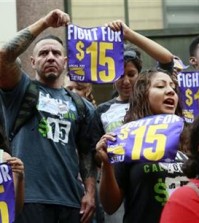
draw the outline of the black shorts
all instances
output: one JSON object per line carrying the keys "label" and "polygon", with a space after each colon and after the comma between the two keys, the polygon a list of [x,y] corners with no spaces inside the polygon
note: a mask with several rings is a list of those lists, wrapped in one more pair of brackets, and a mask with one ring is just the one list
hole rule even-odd
{"label": "black shorts", "polygon": [[42,204],[26,203],[21,213],[17,216],[16,217],[15,223],[71,223],[80,223],[80,217],[81,217],[79,213],[81,209],[75,208],[74,208],[58,205]]}

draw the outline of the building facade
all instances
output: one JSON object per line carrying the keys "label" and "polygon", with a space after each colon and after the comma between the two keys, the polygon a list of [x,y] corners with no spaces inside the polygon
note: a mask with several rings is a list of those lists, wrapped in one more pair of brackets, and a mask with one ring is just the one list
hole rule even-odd
{"label": "building facade", "polygon": [[[58,8],[69,13],[71,17],[72,23],[82,27],[89,27],[102,26],[108,22],[118,19],[125,21],[131,28],[152,39],[158,42],[167,48],[176,55],[180,56],[185,63],[188,64],[188,46],[191,40],[197,35],[199,35],[199,0],[114,0],[58,0],[50,0],[46,1],[38,0],[0,0],[0,27],[1,31],[0,40],[0,44],[6,41],[14,35],[18,29],[20,30],[32,23],[36,20],[43,16],[52,9]],[[94,86],[95,94],[98,103],[108,99],[112,86],[108,85]],[[30,66],[30,56],[32,51],[33,43],[32,46],[21,56],[22,66],[27,73],[29,73],[32,78],[34,78],[34,73]],[[50,28],[40,35],[52,33],[59,36],[66,43],[66,28],[52,29]],[[143,58],[145,67],[153,66],[155,62],[144,53],[143,54]],[[103,87],[104,96],[99,94],[99,93]]]}

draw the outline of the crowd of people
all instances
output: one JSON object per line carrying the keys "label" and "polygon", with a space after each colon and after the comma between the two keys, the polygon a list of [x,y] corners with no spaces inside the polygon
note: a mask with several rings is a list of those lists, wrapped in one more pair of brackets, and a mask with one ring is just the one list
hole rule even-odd
{"label": "crowd of people", "polygon": [[[61,223],[70,222],[117,223],[121,222],[128,223],[188,222],[189,218],[193,222],[197,222],[199,218],[197,211],[199,207],[197,203],[198,197],[199,153],[198,155],[199,143],[197,137],[199,130],[199,118],[195,118],[193,124],[185,124],[178,142],[178,148],[174,160],[158,161],[123,162],[111,163],[108,151],[108,142],[114,142],[117,137],[113,132],[125,124],[150,117],[161,115],[175,115],[183,120],[183,115],[177,78],[178,72],[185,68],[179,57],[173,55],[170,51],[154,41],[129,28],[125,23],[118,19],[107,24],[114,31],[122,30],[125,41],[129,41],[124,48],[124,73],[113,84],[115,91],[112,98],[98,106],[93,96],[91,84],[71,81],[67,75],[67,57],[61,38],[50,34],[39,39],[39,35],[49,27],[57,28],[67,26],[70,22],[70,16],[57,8],[24,29],[18,32],[16,36],[2,46],[0,50],[0,121],[0,163],[9,165],[13,173],[13,188],[15,195],[11,198],[15,203],[15,223]],[[21,66],[19,58],[26,50],[35,40],[31,60],[31,65],[35,73],[35,80],[31,80]],[[199,36],[190,45],[190,64],[195,70],[199,70]],[[158,62],[157,67],[142,71],[143,63],[140,49]],[[148,142],[157,141],[157,147],[160,135],[153,130],[154,139],[147,138]],[[70,91],[74,92],[78,96],[75,101]],[[19,128],[12,130],[16,123],[20,123]],[[79,110],[77,101],[84,104]]]}

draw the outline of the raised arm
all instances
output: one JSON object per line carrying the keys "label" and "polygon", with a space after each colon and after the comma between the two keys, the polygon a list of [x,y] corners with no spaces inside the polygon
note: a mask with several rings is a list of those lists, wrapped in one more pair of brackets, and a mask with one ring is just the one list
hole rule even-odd
{"label": "raised arm", "polygon": [[57,28],[61,26],[66,26],[69,22],[70,20],[69,15],[58,9],[57,9],[50,11],[45,17],[41,18],[31,25],[24,29],[18,32],[15,37],[3,45],[0,49],[0,88],[5,89],[10,89],[14,87],[19,81],[21,76],[21,71],[19,66],[17,62],[16,61],[17,57],[21,55],[30,45],[37,36],[43,31],[49,27]]}
{"label": "raised arm", "polygon": [[169,63],[173,61],[173,54],[168,50],[156,42],[144,36],[129,28],[125,23],[120,20],[118,20],[108,23],[108,25],[111,29],[115,31],[119,31],[121,28],[122,26],[124,37],[124,38],[137,46],[147,53],[150,56],[156,60],[163,64],[165,64]]}

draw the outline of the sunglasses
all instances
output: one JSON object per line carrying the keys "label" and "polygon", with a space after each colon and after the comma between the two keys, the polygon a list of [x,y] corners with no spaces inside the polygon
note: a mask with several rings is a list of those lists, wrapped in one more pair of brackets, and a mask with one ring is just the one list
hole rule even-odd
{"label": "sunglasses", "polygon": [[136,60],[134,59],[140,59],[136,52],[133,50],[128,50],[130,51],[125,51],[124,54],[124,59],[127,59],[125,60],[130,59]]}

